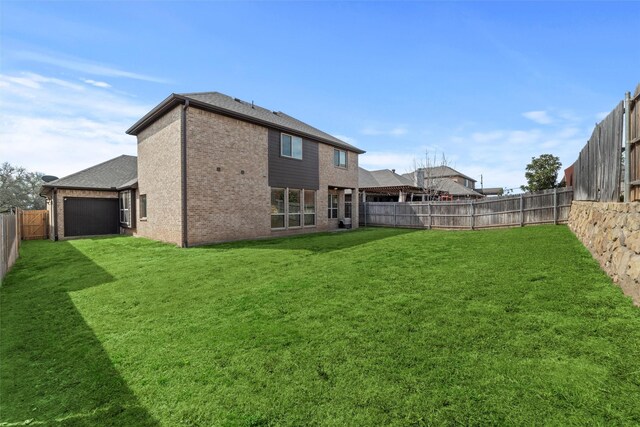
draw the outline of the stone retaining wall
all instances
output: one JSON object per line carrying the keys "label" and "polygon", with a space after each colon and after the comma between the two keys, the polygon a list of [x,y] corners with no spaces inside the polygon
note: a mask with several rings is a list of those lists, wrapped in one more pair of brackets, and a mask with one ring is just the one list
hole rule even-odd
{"label": "stone retaining wall", "polygon": [[635,304],[640,306],[640,203],[605,203],[573,201],[569,217],[569,227],[600,264],[603,269],[622,289],[625,294],[632,297]]}

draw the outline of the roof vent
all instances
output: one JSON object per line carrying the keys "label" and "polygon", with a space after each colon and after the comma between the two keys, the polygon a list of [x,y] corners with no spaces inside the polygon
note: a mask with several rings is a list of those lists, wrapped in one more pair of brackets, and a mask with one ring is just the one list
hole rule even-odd
{"label": "roof vent", "polygon": [[391,169],[392,173],[396,174],[394,173],[396,173],[396,169],[392,169],[392,171]]}
{"label": "roof vent", "polygon": [[273,112],[274,115],[278,115],[278,112],[274,111]]}
{"label": "roof vent", "polygon": [[239,98],[235,98],[233,99],[237,102],[241,102],[240,103],[242,102]]}
{"label": "roof vent", "polygon": [[41,177],[42,181],[46,182],[47,183],[51,182],[58,179],[58,177],[50,175],[45,175]]}

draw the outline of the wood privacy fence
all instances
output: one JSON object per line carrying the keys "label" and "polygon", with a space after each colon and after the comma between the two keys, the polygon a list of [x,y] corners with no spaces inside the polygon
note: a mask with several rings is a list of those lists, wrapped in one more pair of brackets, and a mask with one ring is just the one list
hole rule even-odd
{"label": "wood privacy fence", "polygon": [[48,216],[49,214],[47,210],[19,210],[19,221],[22,240],[27,240],[44,239],[48,238],[49,230],[49,223]]}
{"label": "wood privacy fence", "polygon": [[640,109],[638,105],[640,101],[640,83],[633,96],[627,91],[624,102],[620,102],[603,121],[597,124],[590,138],[574,164],[567,169],[566,175],[568,182],[575,190],[574,200],[583,200],[605,202],[616,202],[621,200],[621,196],[626,201],[640,201]]}
{"label": "wood privacy fence", "polygon": [[640,101],[640,83],[636,88],[634,95],[627,94],[627,108],[628,112],[626,125],[627,127],[627,140],[625,146],[625,150],[628,161],[628,171],[625,169],[625,179],[629,184],[628,193],[629,191],[629,201],[640,201],[640,109],[639,105]]}
{"label": "wood privacy fence", "polygon": [[410,228],[445,229],[480,229],[496,227],[511,227],[538,224],[558,224],[567,222],[573,194],[573,188],[559,188],[537,193],[528,193],[520,195],[465,201],[441,202],[411,202],[407,203],[385,202],[368,202],[360,204],[360,226],[384,226]]}
{"label": "wood privacy fence", "polygon": [[606,201],[619,201],[620,195],[620,185],[622,174],[622,138],[624,107],[621,101],[608,116],[596,126],[590,138],[585,146],[581,151],[578,158],[573,166],[573,186],[576,200]]}
{"label": "wood privacy fence", "polygon": [[17,211],[0,214],[1,219],[0,252],[0,284],[11,267],[12,267],[19,255],[20,239],[20,230],[18,218],[19,215]]}

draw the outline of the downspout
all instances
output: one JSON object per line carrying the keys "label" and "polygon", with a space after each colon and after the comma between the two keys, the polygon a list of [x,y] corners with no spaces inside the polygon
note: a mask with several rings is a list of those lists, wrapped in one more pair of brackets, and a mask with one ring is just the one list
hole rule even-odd
{"label": "downspout", "polygon": [[58,226],[57,201],[57,188],[53,188],[53,197],[52,201],[53,209],[53,213],[54,241],[58,241]]}
{"label": "downspout", "polygon": [[182,215],[182,247],[188,247],[187,199],[187,122],[186,124],[187,116],[187,109],[189,106],[189,100],[185,100],[181,114],[181,193]]}

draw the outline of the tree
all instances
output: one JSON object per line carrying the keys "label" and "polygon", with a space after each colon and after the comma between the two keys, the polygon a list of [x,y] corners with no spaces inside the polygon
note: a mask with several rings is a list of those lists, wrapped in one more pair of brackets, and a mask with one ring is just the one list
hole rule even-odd
{"label": "tree", "polygon": [[22,167],[17,167],[5,162],[0,167],[0,212],[12,207],[17,207],[23,209],[45,209],[45,200],[38,193],[43,182],[41,178],[44,174],[37,172],[30,172]]}
{"label": "tree", "polygon": [[528,185],[520,187],[522,190],[528,192],[534,192],[554,188],[556,187],[557,178],[561,165],[559,158],[550,154],[543,154],[536,158],[532,157],[532,162],[527,165],[525,175]]}
{"label": "tree", "polygon": [[428,195],[428,199],[437,199],[442,183],[442,179],[439,174],[436,173],[436,168],[441,167],[446,167],[450,165],[449,161],[443,151],[440,156],[435,152],[431,153],[426,149],[424,159],[414,159],[413,166],[413,176],[415,185],[424,189]]}

